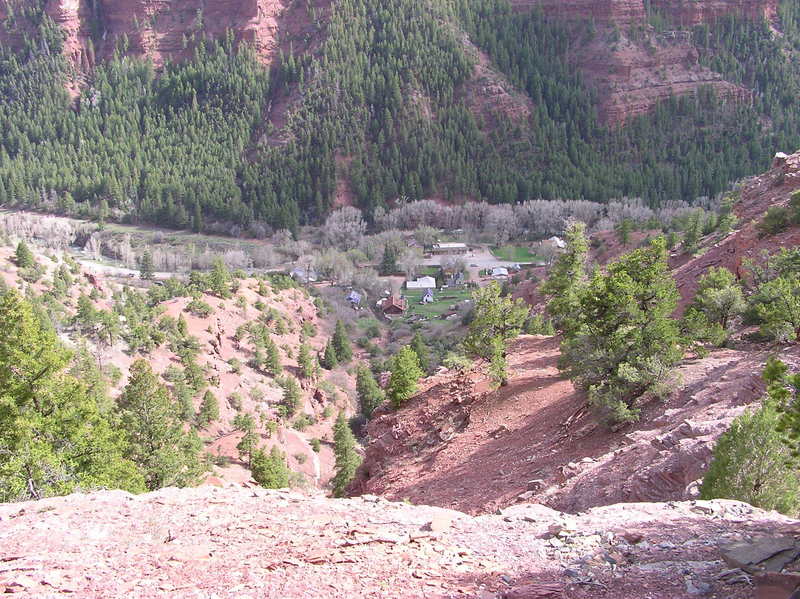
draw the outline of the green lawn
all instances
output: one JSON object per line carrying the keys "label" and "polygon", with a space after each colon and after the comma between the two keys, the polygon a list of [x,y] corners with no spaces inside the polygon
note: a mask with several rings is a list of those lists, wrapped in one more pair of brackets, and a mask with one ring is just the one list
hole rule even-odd
{"label": "green lawn", "polygon": [[531,252],[529,248],[522,246],[505,245],[505,246],[491,248],[492,254],[498,259],[511,262],[522,263],[538,262],[542,259],[536,254]]}
{"label": "green lawn", "polygon": [[471,297],[471,291],[467,289],[449,289],[434,291],[434,296],[435,300],[434,303],[421,305],[420,300],[426,290],[415,289],[402,291],[407,299],[409,308],[407,312],[407,316],[416,315],[421,315],[431,318],[435,318],[448,311],[451,306]]}

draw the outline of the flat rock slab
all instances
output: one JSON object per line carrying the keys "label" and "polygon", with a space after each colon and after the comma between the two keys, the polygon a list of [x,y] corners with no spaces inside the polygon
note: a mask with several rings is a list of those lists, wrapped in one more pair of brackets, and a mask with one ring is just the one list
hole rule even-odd
{"label": "flat rock slab", "polygon": [[762,537],[749,542],[745,541],[723,544],[719,545],[722,558],[729,564],[751,573],[766,572],[779,572],[787,565],[800,556],[800,541],[793,537],[785,536],[777,536],[775,537]]}

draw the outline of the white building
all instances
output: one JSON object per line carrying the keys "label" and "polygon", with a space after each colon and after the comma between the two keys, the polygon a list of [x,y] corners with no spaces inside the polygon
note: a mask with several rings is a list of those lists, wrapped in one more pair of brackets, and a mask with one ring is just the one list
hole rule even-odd
{"label": "white building", "polygon": [[434,289],[437,287],[435,278],[430,276],[424,276],[419,278],[414,281],[407,281],[406,284],[407,289]]}

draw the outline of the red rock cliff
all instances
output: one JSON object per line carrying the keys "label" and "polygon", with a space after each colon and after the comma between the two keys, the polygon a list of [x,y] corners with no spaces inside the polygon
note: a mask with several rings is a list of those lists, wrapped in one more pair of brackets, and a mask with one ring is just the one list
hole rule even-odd
{"label": "red rock cliff", "polygon": [[546,14],[570,19],[593,19],[599,23],[631,24],[645,21],[646,16],[642,0],[511,0],[512,6],[519,10],[523,10],[535,7],[541,7]]}
{"label": "red rock cliff", "polygon": [[[237,41],[246,41],[253,44],[262,58],[269,59],[277,47],[278,22],[289,4],[290,0],[47,0],[45,11],[65,31],[65,53],[76,66],[83,68],[90,67],[96,57],[109,57],[123,36],[128,39],[128,51],[133,54],[150,56],[156,64],[162,64],[164,60],[184,57],[190,52],[192,36],[202,33],[212,37],[222,37],[230,30]],[[0,44],[19,45],[26,27],[19,18],[8,30],[3,26],[10,15],[6,3],[0,3]]]}
{"label": "red rock cliff", "polygon": [[778,0],[702,0],[698,1],[682,0],[651,0],[651,5],[673,23],[678,26],[687,27],[699,24],[712,22],[723,16],[731,14],[736,14],[753,19],[765,18],[771,21],[777,16]]}

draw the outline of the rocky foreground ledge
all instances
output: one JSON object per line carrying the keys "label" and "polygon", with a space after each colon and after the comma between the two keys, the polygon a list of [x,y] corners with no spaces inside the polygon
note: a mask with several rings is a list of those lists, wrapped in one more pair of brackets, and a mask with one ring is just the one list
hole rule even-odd
{"label": "rocky foreground ledge", "polygon": [[523,599],[589,597],[647,599],[696,597],[743,598],[788,598],[793,588],[792,562],[800,555],[800,523],[735,501],[625,504],[596,508],[574,517],[534,504],[512,506],[498,515],[470,516],[445,509],[389,502],[373,496],[341,500],[240,486],[221,488],[208,486],[192,489],[167,489],[139,496],[113,491],[0,506],[0,591],[24,597],[315,597],[461,597]]}

